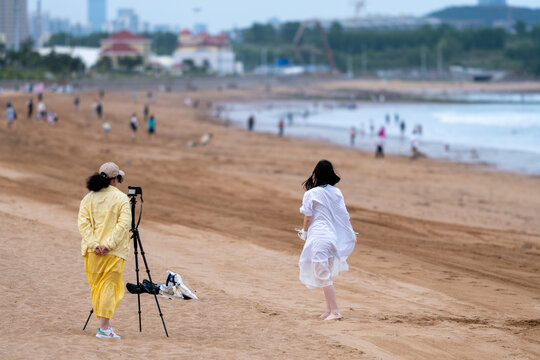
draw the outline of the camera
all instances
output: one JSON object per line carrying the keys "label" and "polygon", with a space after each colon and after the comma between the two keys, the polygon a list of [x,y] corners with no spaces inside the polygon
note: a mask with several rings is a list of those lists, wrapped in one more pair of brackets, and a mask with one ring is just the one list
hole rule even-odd
{"label": "camera", "polygon": [[141,195],[142,197],[142,189],[141,187],[133,186],[128,186],[128,196],[134,196]]}

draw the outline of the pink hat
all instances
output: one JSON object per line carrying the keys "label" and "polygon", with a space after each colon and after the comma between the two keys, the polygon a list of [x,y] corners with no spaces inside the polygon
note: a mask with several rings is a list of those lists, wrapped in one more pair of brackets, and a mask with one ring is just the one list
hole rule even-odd
{"label": "pink hat", "polygon": [[108,178],[115,178],[119,175],[123,176],[126,174],[121,170],[119,169],[118,165],[112,162],[108,162],[101,165],[101,166],[99,170],[100,175],[102,173],[106,174]]}

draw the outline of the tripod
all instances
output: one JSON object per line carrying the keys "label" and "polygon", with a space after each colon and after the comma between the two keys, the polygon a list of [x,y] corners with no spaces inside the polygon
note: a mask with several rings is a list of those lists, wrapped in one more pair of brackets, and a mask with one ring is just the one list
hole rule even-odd
{"label": "tripod", "polygon": [[[140,247],[140,251],[150,283],[153,283],[150,273],[150,271],[140,237],[138,229],[142,214],[142,203],[141,206],[141,211],[137,223],[135,223],[135,212],[137,200],[137,195],[141,194],[141,203],[143,202],[142,195],[142,191],[140,187],[135,188],[130,186],[128,194],[130,198],[130,203],[132,218],[130,231],[132,235],[135,259],[135,267],[137,286],[138,290],[142,288],[139,276],[139,269],[138,250]],[[155,292],[153,294],[164,329],[166,336],[169,337],[168,333],[161,310],[160,305]],[[142,332],[141,311],[140,292],[137,293],[138,301],[138,309],[139,331]],[[82,331],[84,331],[94,310],[92,308]]]}

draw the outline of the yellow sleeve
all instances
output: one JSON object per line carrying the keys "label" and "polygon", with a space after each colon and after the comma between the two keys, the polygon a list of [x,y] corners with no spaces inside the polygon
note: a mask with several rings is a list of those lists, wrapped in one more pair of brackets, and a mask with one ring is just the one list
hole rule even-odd
{"label": "yellow sleeve", "polygon": [[90,212],[88,206],[88,197],[85,197],[81,202],[79,211],[78,220],[78,225],[79,231],[82,237],[82,241],[86,246],[89,250],[94,251],[99,244],[97,240],[94,235],[94,231],[91,220],[90,216]]}
{"label": "yellow sleeve", "polygon": [[122,241],[129,237],[128,234],[130,229],[131,223],[131,212],[129,202],[126,197],[121,206],[120,213],[117,222],[113,231],[110,237],[104,241],[103,245],[110,251],[111,251],[118,247]]}

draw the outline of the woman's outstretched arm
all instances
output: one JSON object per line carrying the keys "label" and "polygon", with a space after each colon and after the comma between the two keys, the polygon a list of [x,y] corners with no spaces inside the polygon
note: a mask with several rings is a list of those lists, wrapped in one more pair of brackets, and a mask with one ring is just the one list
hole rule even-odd
{"label": "woman's outstretched arm", "polygon": [[303,227],[304,232],[308,232],[307,231],[309,227],[309,225],[311,221],[311,216],[304,216]]}

